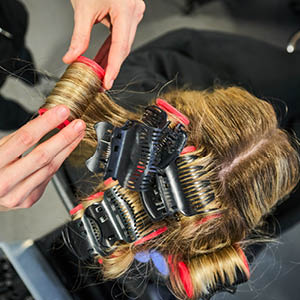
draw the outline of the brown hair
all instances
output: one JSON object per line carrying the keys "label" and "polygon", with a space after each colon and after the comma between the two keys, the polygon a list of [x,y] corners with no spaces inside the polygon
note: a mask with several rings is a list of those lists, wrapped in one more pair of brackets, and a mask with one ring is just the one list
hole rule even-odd
{"label": "brown hair", "polygon": [[[238,249],[249,239],[250,234],[262,224],[263,217],[271,212],[276,204],[293,190],[299,179],[299,158],[297,152],[291,145],[290,137],[282,130],[278,128],[278,123],[273,107],[267,102],[259,99],[239,87],[230,87],[204,91],[176,90],[163,95],[164,99],[189,118],[190,123],[186,128],[188,136],[187,145],[195,146],[197,150],[184,156],[192,157],[181,166],[200,166],[204,171],[200,179],[209,181],[214,194],[214,201],[208,203],[205,210],[195,216],[187,217],[179,214],[154,224],[145,214],[144,222],[151,225],[144,234],[166,225],[168,230],[156,238],[138,245],[119,243],[111,256],[101,258],[103,262],[102,269],[105,278],[115,278],[127,271],[134,259],[134,255],[142,250],[157,249],[167,258],[170,254],[177,261],[182,261],[188,267],[193,287],[193,294],[190,298],[197,299],[213,290],[221,283],[233,284],[237,278],[237,269],[247,273],[244,259]],[[98,142],[93,127],[96,122],[107,121],[116,126],[121,126],[127,119],[140,119],[142,114],[130,112],[115,104],[106,93],[99,92],[100,82],[96,75],[86,66],[81,63],[75,63],[70,66],[47,99],[44,107],[48,108],[61,103],[69,106],[72,118],[81,118],[87,123],[87,133],[83,142],[95,148]],[[187,298],[186,290],[176,268],[169,275],[171,290],[181,299]],[[123,189],[126,196],[140,211],[142,207],[141,200],[137,193]],[[116,183],[105,187],[101,181],[95,192],[107,189]],[[93,202],[82,199],[86,208]],[[74,217],[80,218],[82,211]]]}

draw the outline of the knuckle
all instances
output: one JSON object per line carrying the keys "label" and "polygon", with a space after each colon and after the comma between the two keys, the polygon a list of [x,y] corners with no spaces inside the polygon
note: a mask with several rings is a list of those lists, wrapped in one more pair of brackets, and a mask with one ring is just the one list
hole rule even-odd
{"label": "knuckle", "polygon": [[0,197],[3,197],[7,195],[10,189],[10,182],[11,181],[2,179],[1,181],[0,190]]}
{"label": "knuckle", "polygon": [[144,15],[144,13],[137,13],[136,17],[137,21],[138,24],[142,19]]}
{"label": "knuckle", "polygon": [[27,146],[27,147],[32,145],[34,142],[34,138],[32,134],[25,129],[20,129],[19,134],[19,141],[21,145]]}
{"label": "knuckle", "polygon": [[126,43],[127,44],[122,44],[120,48],[120,51],[123,57],[126,57],[129,53],[130,50],[128,44]]}
{"label": "knuckle", "polygon": [[138,1],[138,3],[136,7],[137,13],[139,15],[143,16],[144,12],[145,12],[146,6],[144,1]]}
{"label": "knuckle", "polygon": [[46,172],[50,175],[54,175],[57,171],[59,168],[59,166],[53,161],[51,162],[47,165],[47,168],[48,172]]}
{"label": "knuckle", "polygon": [[73,35],[72,40],[73,46],[75,43],[77,47],[77,44],[80,44],[88,42],[89,37],[88,32],[83,31],[81,30],[77,30]]}
{"label": "knuckle", "polygon": [[28,198],[27,201],[26,201],[22,204],[22,208],[28,208],[32,207],[35,202],[35,201],[32,200],[30,196],[29,200]]}
{"label": "knuckle", "polygon": [[129,0],[127,4],[129,9],[131,10],[135,10],[136,8],[136,1],[134,0],[130,0],[130,2]]}
{"label": "knuckle", "polygon": [[44,149],[39,149],[38,151],[37,149],[35,156],[36,154],[36,163],[39,165],[44,166],[50,163],[51,159],[51,158],[48,152]]}
{"label": "knuckle", "polygon": [[29,208],[33,206],[39,199],[41,195],[42,194],[40,189],[37,189],[33,191],[19,207],[22,208]]}
{"label": "knuckle", "polygon": [[10,199],[9,199],[3,204],[6,208],[11,209],[17,208],[19,204],[20,200],[21,199],[18,199],[15,195],[14,197],[10,197]]}
{"label": "knuckle", "polygon": [[69,127],[68,130],[64,130],[60,132],[61,136],[63,142],[61,142],[61,147],[66,146],[72,143],[75,137],[74,136],[74,131],[69,132]]}

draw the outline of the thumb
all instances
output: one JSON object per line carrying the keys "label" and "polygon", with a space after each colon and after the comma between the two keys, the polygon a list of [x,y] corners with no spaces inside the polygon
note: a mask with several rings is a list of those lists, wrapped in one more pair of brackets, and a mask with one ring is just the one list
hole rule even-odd
{"label": "thumb", "polygon": [[92,20],[92,16],[87,15],[80,13],[76,16],[75,17],[75,21],[73,33],[71,41],[70,46],[66,54],[64,55],[63,60],[64,63],[69,64],[71,63],[87,50],[89,44],[91,31],[93,25]]}

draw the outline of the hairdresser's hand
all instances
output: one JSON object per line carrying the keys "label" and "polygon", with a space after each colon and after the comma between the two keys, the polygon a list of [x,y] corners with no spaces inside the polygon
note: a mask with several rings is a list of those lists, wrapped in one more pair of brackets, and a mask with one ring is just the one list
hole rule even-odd
{"label": "hairdresser's hand", "polygon": [[17,208],[24,208],[31,207],[41,196],[51,178],[63,162],[75,148],[83,137],[85,130],[85,125],[83,121],[79,120],[75,120],[70,124],[48,140],[39,145],[32,151],[24,157],[21,157],[23,153],[33,146],[46,134],[67,119],[69,114],[69,109],[64,106],[60,105],[48,111],[44,114],[36,118],[25,125],[17,131],[1,139],[0,140],[0,210],[7,210]]}
{"label": "hairdresser's hand", "polygon": [[91,30],[93,25],[100,22],[111,29],[111,34],[103,44],[95,58],[95,59],[106,71],[104,82],[104,89],[110,89],[119,72],[121,65],[129,53],[136,33],[137,26],[141,20],[146,6],[142,0],[71,0],[74,10],[74,18],[75,22],[73,34],[70,47],[68,51],[63,58],[63,61],[68,64],[72,62],[88,48]]}

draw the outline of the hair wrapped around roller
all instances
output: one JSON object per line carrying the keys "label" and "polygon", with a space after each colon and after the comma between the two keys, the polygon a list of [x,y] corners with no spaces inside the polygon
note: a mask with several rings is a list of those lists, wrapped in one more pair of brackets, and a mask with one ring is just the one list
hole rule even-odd
{"label": "hair wrapped around roller", "polygon": [[[291,192],[299,180],[299,157],[288,134],[280,129],[272,105],[237,87],[230,87],[204,91],[174,90],[161,96],[164,100],[189,119],[189,124],[183,124],[187,137],[186,146],[193,151],[182,154],[174,161],[179,182],[187,204],[193,207],[194,213],[187,215],[178,210],[168,214],[158,220],[154,220],[146,213],[140,192],[123,187],[115,180],[101,181],[95,191],[95,196],[81,199],[81,208],[72,217],[79,222],[88,210],[92,211],[92,204],[109,201],[108,193],[115,193],[131,213],[133,220],[128,226],[133,229],[134,237],[128,243],[123,240],[116,241],[107,254],[95,256],[95,264],[99,264],[105,278],[110,279],[119,277],[129,269],[136,257],[141,262],[157,264],[158,270],[161,265],[156,259],[160,259],[167,264],[168,271],[164,275],[172,292],[180,299],[189,299],[207,298],[219,290],[226,290],[248,279],[250,275],[247,260],[242,250],[243,246],[251,241],[250,237],[262,224],[265,216],[269,214],[279,201]],[[105,92],[101,91],[101,81],[95,72],[88,66],[81,62],[76,62],[70,65],[45,102],[44,108],[50,108],[59,104],[66,104],[71,110],[71,119],[80,118],[87,123],[86,135],[82,143],[95,151],[98,141],[94,125],[99,122],[107,122],[120,129],[129,119],[143,123],[143,109],[139,112],[131,112],[115,104]],[[178,122],[178,117],[168,110],[167,117],[172,129]],[[120,201],[116,209],[124,211]],[[123,213],[120,217],[130,220]]]}

